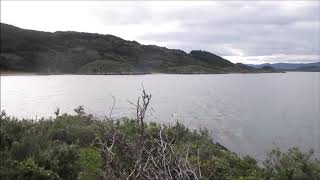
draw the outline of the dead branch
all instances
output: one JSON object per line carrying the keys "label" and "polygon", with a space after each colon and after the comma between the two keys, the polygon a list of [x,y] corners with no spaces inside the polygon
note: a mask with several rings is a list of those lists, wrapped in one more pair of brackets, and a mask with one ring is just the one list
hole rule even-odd
{"label": "dead branch", "polygon": [[196,172],[190,165],[187,158],[189,154],[189,148],[186,152],[184,157],[175,152],[174,147],[171,140],[165,135],[163,126],[161,127],[157,137],[153,137],[147,130],[146,133],[147,137],[153,141],[152,147],[149,151],[147,146],[142,146],[143,155],[136,163],[135,167],[131,172],[127,179],[166,179],[170,180],[175,179],[198,179],[198,176]]}
{"label": "dead branch", "polygon": [[[136,119],[141,129],[140,139],[132,141],[128,141],[117,129],[112,118],[112,112],[114,108],[115,100],[110,112],[109,117],[105,117],[107,121],[101,121],[98,125],[98,129],[96,134],[96,138],[93,144],[97,147],[103,159],[104,179],[113,179],[142,180],[164,179],[168,180],[179,179],[188,179],[197,180],[201,175],[199,160],[199,150],[198,153],[198,167],[191,167],[188,160],[189,154],[189,147],[184,154],[177,153],[174,144],[174,140],[168,137],[165,132],[165,127],[162,125],[158,132],[154,133],[150,133],[145,126],[144,121],[151,98],[151,94],[147,94],[142,84],[142,95],[138,99],[136,104],[129,102],[136,107]],[[123,169],[118,165],[124,162],[131,162],[130,168]],[[117,156],[117,153],[120,153],[122,158],[125,157],[125,160],[121,161]]]}

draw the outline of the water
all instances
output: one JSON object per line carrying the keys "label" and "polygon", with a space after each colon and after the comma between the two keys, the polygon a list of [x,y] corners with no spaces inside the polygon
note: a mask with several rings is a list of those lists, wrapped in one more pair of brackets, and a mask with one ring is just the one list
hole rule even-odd
{"label": "water", "polygon": [[152,97],[148,117],[148,121],[155,121],[165,123],[174,123],[177,119],[192,128],[200,128],[205,127],[211,131],[214,139],[237,153],[244,155],[249,154],[259,159],[272,148],[279,147],[285,149],[295,145],[305,149],[313,148],[316,152],[320,152],[320,73],[289,72],[291,73],[259,74],[232,74],[210,75],[169,75],[159,74],[130,76],[124,75],[97,75],[93,76],[81,75],[60,75],[40,76],[36,75],[6,76],[1,76],[1,109],[5,109],[8,114],[18,117],[35,118],[52,116],[58,106],[61,112],[72,113],[74,108],[80,105],[84,105],[86,111],[98,117],[109,115],[114,96],[116,102],[112,117],[134,116],[134,108],[128,101],[135,102],[141,91],[141,82]]}

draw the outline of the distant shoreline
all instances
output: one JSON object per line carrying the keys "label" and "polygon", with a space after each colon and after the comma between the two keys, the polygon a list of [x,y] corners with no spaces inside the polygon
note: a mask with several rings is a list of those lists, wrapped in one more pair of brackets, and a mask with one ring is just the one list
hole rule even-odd
{"label": "distant shoreline", "polygon": [[[46,75],[94,75],[92,76],[99,75],[144,75],[157,74],[184,75],[204,75],[223,74],[256,74],[275,73],[286,73],[286,71],[278,71],[276,72],[234,72],[216,73],[201,73],[197,72],[183,73],[102,73],[98,74],[88,73],[46,73],[28,72],[0,72],[0,76],[19,76],[23,75],[27,76]],[[297,72],[296,70],[295,72]]]}

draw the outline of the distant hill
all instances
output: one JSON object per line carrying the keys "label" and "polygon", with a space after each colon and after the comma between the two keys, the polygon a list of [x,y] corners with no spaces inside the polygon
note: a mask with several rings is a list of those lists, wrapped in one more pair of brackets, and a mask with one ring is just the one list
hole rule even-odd
{"label": "distant hill", "polygon": [[107,35],[67,31],[68,32],[45,32],[23,29],[10,25],[1,23],[1,49],[0,70],[5,71],[46,73],[51,74],[67,73],[88,74],[129,74],[152,73],[226,73],[239,72],[243,73],[258,72],[269,72],[273,70],[269,70],[252,68],[242,64],[235,64],[221,57],[205,51],[192,50],[189,54],[181,50],[170,49],[153,45],[142,45],[135,41],[128,41],[112,35]]}
{"label": "distant hill", "polygon": [[280,63],[268,64],[270,63],[256,65],[252,64],[246,64],[249,66],[256,68],[261,68],[265,66],[269,66],[274,68],[275,69],[279,70],[292,71],[315,71],[320,72],[320,62],[316,62],[314,63]]}
{"label": "distant hill", "polygon": [[301,66],[303,67],[299,67],[292,71],[297,71],[312,72],[320,72],[320,66]]}

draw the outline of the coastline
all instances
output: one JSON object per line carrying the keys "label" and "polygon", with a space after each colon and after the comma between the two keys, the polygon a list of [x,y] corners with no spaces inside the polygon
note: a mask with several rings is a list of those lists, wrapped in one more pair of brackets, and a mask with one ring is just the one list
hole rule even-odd
{"label": "coastline", "polygon": [[[52,73],[32,72],[20,72],[7,71],[3,72],[0,72],[0,76],[18,76],[22,75],[26,76],[45,75],[141,75],[160,74],[180,75],[203,75],[222,74],[255,74],[274,73],[286,73],[286,71],[264,71],[244,72],[217,72],[213,73],[209,72],[187,72],[177,73],[173,73],[167,72],[169,73],[157,72],[130,72],[110,73]],[[297,72],[299,71],[294,71]]]}

